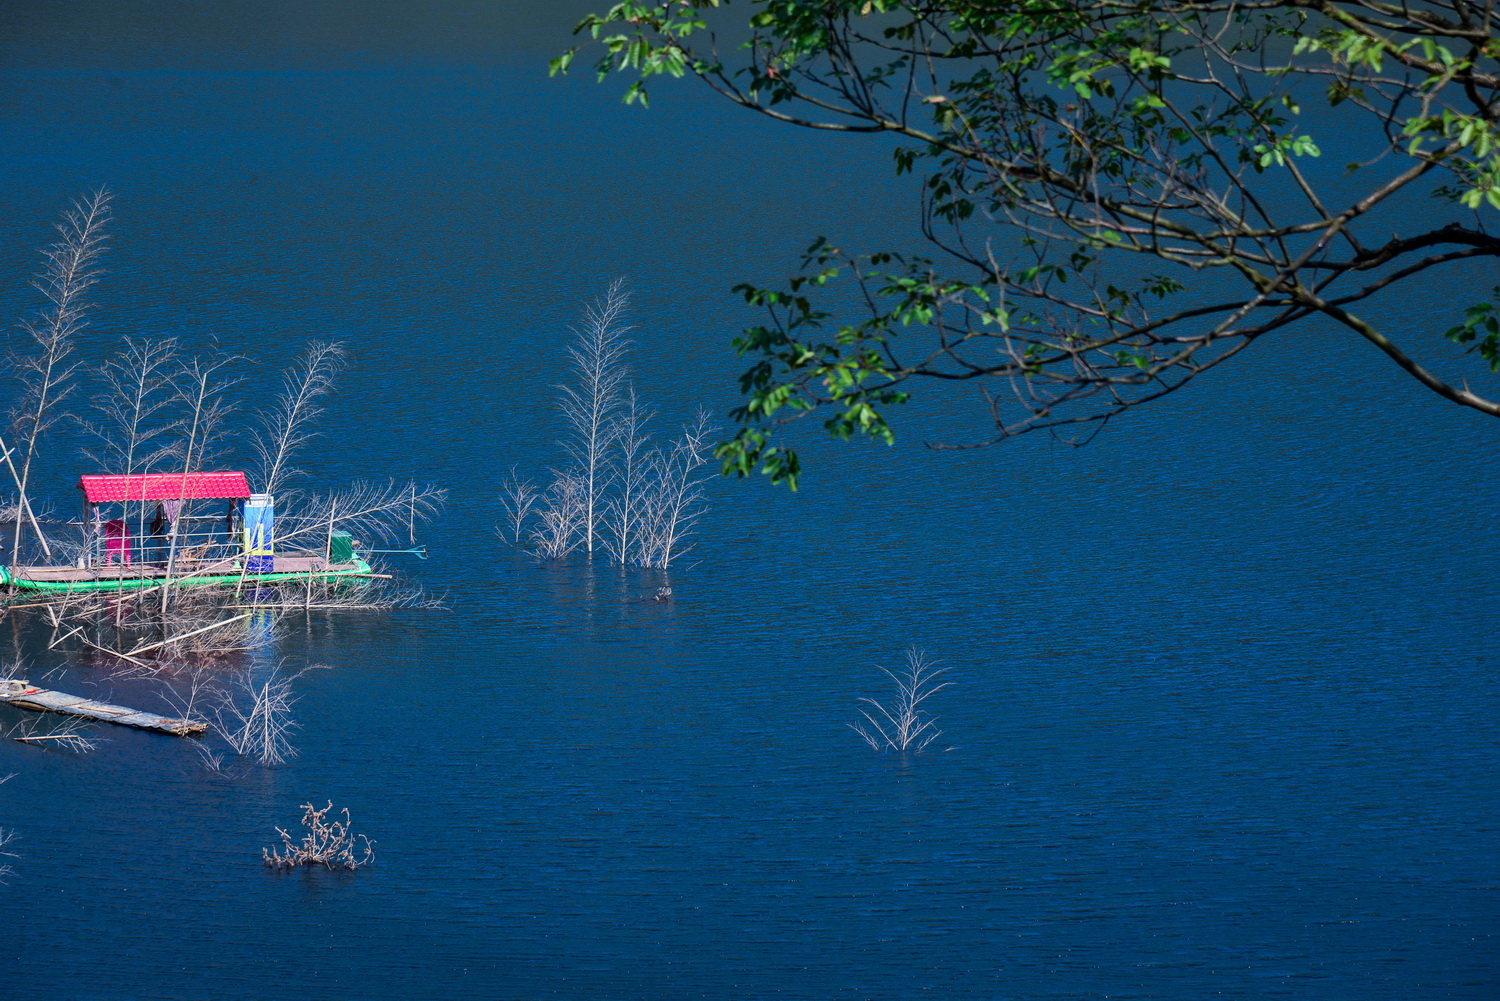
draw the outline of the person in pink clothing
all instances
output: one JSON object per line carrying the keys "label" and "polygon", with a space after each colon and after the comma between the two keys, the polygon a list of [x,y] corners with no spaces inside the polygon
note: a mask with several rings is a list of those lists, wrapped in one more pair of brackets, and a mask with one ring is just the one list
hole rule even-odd
{"label": "person in pink clothing", "polygon": [[129,529],[121,518],[107,520],[103,526],[105,538],[105,565],[129,565],[131,561]]}

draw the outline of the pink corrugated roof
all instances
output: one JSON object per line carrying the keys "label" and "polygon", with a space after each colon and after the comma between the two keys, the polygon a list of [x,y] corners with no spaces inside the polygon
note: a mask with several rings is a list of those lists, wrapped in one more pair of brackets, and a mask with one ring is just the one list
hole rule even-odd
{"label": "pink corrugated roof", "polygon": [[114,475],[85,475],[80,478],[79,486],[89,503],[132,502],[185,499],[247,499],[251,494],[245,474],[241,471],[218,471],[214,472]]}

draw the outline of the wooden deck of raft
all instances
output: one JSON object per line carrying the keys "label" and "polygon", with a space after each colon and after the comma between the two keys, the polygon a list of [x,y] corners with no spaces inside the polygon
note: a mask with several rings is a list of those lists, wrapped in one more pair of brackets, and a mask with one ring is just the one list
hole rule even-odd
{"label": "wooden deck of raft", "polygon": [[38,688],[24,681],[5,679],[0,681],[0,701],[23,708],[39,711],[48,711],[179,736],[195,735],[206,731],[208,723],[196,720],[172,718],[97,701],[70,694]]}
{"label": "wooden deck of raft", "polygon": [[[15,568],[13,574],[17,580],[41,582],[76,583],[109,580],[164,579],[165,568],[147,564],[131,564],[81,568],[66,566],[23,566]],[[265,573],[311,573],[355,569],[355,564],[329,564],[321,556],[305,555],[274,556],[274,569]],[[174,579],[197,575],[239,575],[241,571],[234,559],[219,560],[181,560],[174,566]],[[253,583],[261,574],[246,574],[246,583]]]}

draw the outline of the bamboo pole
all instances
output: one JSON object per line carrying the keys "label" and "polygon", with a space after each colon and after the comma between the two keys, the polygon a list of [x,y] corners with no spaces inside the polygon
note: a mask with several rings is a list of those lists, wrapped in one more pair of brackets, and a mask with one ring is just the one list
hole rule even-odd
{"label": "bamboo pole", "polygon": [[[3,460],[10,471],[18,491],[18,505],[24,512],[39,540],[48,559],[52,558],[50,547],[38,524],[22,484],[21,476],[16,470],[11,457],[15,450],[4,443],[0,438],[0,449],[4,449]],[[19,532],[20,517],[18,512],[16,531]],[[18,540],[15,552],[18,553]]]}
{"label": "bamboo pole", "polygon": [[145,652],[176,642],[249,618],[249,612],[205,627],[159,641],[155,643],[135,648],[122,656],[130,658]]}

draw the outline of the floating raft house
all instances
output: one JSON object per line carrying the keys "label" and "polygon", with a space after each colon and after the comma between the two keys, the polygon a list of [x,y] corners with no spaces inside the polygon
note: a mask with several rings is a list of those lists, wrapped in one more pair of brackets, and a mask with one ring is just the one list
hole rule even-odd
{"label": "floating raft house", "polygon": [[0,701],[23,708],[39,711],[48,711],[179,736],[196,735],[206,731],[208,723],[196,720],[172,718],[87,699],[79,696],[39,688],[22,679],[0,679]]}
{"label": "floating raft house", "polygon": [[84,547],[76,565],[0,566],[0,587],[33,592],[119,591],[160,586],[170,577],[172,587],[322,581],[373,576],[370,565],[355,552],[349,534],[330,531],[324,552],[275,552],[274,499],[270,494],[253,494],[243,471],[82,476]]}

